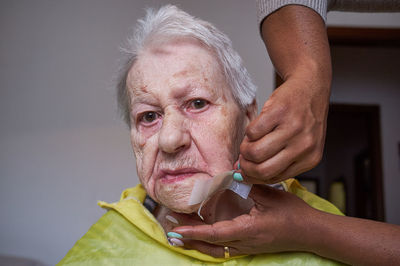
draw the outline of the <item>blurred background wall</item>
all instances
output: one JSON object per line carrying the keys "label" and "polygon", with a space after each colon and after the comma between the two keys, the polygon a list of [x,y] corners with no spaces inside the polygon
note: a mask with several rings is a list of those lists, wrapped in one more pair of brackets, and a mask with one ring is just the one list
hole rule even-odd
{"label": "blurred background wall", "polygon": [[[96,205],[97,200],[116,201],[123,189],[138,184],[134,160],[129,143],[129,132],[118,116],[112,78],[118,65],[119,48],[131,31],[136,20],[144,15],[144,7],[157,7],[167,3],[174,3],[191,14],[213,23],[231,37],[234,46],[242,57],[259,90],[258,97],[260,107],[270,94],[274,86],[274,71],[259,35],[254,1],[231,0],[227,1],[201,1],[121,0],[45,1],[1,0],[0,5],[0,222],[0,254],[33,258],[47,265],[52,265],[58,262],[73,245],[105,211]],[[360,14],[331,12],[328,17],[328,25],[375,27],[400,27],[400,14]],[[390,164],[384,164],[384,186],[387,218],[388,222],[400,224],[400,212],[396,204],[399,200],[399,162],[393,157]],[[346,98],[341,92],[333,95],[336,100]],[[352,97],[353,103],[358,97]]]}

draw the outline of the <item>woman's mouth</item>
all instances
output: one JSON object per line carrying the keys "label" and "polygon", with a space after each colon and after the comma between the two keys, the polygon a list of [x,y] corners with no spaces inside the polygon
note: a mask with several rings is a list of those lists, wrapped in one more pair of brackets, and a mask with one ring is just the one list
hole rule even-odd
{"label": "woman's mouth", "polygon": [[201,172],[195,169],[188,169],[190,168],[186,169],[166,170],[162,170],[160,176],[160,181],[163,183],[173,183],[181,181],[185,179],[189,178],[198,173],[200,173]]}

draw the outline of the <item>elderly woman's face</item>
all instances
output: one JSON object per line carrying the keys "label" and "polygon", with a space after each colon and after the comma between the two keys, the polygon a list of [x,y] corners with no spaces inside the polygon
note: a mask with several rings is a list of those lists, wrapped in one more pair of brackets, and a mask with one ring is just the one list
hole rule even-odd
{"label": "elderly woman's face", "polygon": [[244,129],[249,120],[245,112],[239,108],[231,93],[220,66],[212,54],[197,41],[185,39],[179,39],[161,46],[147,49],[134,64],[128,75],[127,81],[131,102],[131,140],[136,159],[138,174],[141,182],[149,194],[154,200],[175,211],[188,213],[195,211],[194,207],[187,204],[195,181],[199,179],[208,179],[221,172],[231,170],[238,155],[238,149],[244,133]]}

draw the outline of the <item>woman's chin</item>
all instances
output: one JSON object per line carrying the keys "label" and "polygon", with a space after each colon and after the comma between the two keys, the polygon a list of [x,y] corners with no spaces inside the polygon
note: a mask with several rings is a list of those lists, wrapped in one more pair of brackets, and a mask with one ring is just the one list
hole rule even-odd
{"label": "woman's chin", "polygon": [[199,207],[199,204],[193,205],[181,205],[177,206],[176,204],[173,204],[169,206],[165,205],[167,208],[177,213],[183,213],[187,214],[196,213]]}
{"label": "woman's chin", "polygon": [[185,198],[174,199],[170,198],[158,198],[159,203],[164,206],[173,211],[179,213],[186,213],[184,214],[196,213],[200,205],[199,204],[193,205],[188,205],[189,197]]}
{"label": "woman's chin", "polygon": [[189,178],[177,182],[169,184],[164,184],[161,182],[157,182],[155,192],[156,201],[162,205],[175,212],[188,214],[189,213],[197,212],[199,204],[193,205],[188,205],[192,190],[195,182],[199,178]]}
{"label": "woman's chin", "polygon": [[175,212],[180,213],[190,214],[191,213],[196,213],[200,205],[201,204],[189,205],[188,206],[189,196],[185,197],[170,197],[166,196],[168,197],[158,197],[158,200],[160,204]]}

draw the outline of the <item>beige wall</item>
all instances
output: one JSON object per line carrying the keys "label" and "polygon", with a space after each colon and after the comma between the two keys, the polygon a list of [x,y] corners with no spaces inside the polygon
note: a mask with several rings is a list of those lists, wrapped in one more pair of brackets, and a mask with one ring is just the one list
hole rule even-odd
{"label": "beige wall", "polygon": [[[60,260],[74,243],[104,212],[96,204],[97,200],[116,201],[124,188],[138,183],[127,130],[117,115],[111,78],[117,65],[118,48],[130,31],[135,21],[144,14],[144,6],[159,6],[164,1],[105,1],[90,0],[80,1],[20,1],[8,0],[0,3],[0,122],[0,208],[2,216],[0,220],[0,254],[9,254],[34,258],[51,265]],[[212,22],[230,36],[235,47],[242,56],[259,89],[259,102],[263,103],[273,89],[273,70],[258,34],[253,1],[185,1],[172,1],[190,13]],[[400,15],[354,15],[341,13],[332,15],[331,22],[342,22],[346,24],[369,23],[376,25],[400,26]],[[395,208],[391,206],[390,211],[395,213]]]}

